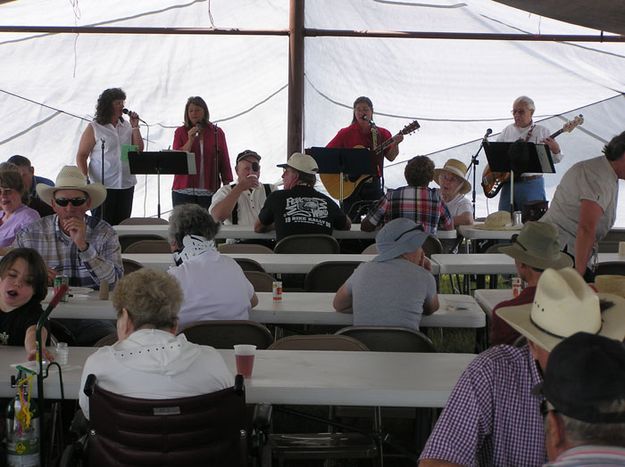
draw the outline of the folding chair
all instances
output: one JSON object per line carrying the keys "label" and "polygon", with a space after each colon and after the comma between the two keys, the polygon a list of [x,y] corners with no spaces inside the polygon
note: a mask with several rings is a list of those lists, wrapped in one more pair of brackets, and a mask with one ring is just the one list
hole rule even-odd
{"label": "folding chair", "polygon": [[178,334],[185,334],[188,341],[203,345],[208,345],[220,349],[232,349],[235,344],[250,344],[255,345],[259,349],[267,349],[273,342],[273,337],[270,331],[263,325],[253,321],[243,320],[206,320],[192,323],[181,330]]}

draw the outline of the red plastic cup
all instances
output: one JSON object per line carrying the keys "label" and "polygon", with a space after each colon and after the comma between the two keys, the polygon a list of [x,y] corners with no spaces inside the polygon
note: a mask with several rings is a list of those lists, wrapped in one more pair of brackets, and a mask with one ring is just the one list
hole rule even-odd
{"label": "red plastic cup", "polygon": [[254,356],[256,349],[256,345],[248,345],[243,344],[239,345],[234,345],[237,374],[241,374],[245,378],[249,378],[252,376],[254,361]]}

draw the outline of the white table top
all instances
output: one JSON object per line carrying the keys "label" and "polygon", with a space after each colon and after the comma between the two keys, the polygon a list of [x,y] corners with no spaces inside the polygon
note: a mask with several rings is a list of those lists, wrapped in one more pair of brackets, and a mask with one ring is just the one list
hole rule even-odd
{"label": "white table top", "polygon": [[[389,406],[416,407],[443,407],[461,373],[474,358],[473,354],[439,354],[364,352],[294,351],[272,351],[257,351],[253,377],[246,381],[246,399],[248,403],[324,405]],[[63,372],[66,399],[76,399],[79,389],[83,363],[96,348],[69,347],[69,368]],[[10,377],[17,373],[10,364],[24,361],[25,350],[21,347],[4,347],[0,355],[0,397],[13,397],[16,391],[10,387]],[[45,381],[45,398],[56,399],[61,398],[57,370],[51,368],[49,377]],[[235,370],[233,350],[220,351],[231,371]]]}
{"label": "white table top", "polygon": [[598,256],[598,261],[599,263],[606,262],[625,262],[625,256],[622,256],[617,253],[599,253]]}
{"label": "white table top", "polygon": [[[283,294],[283,300],[279,302],[273,302],[273,293],[265,292],[257,293],[259,304],[249,312],[251,320],[267,324],[296,324],[348,326],[353,324],[353,315],[349,313],[339,313],[333,310],[332,303],[335,293],[289,292]],[[474,299],[467,295],[451,295],[444,294],[439,295],[440,309],[433,314],[422,318],[421,327],[427,327],[483,328],[486,323],[484,314]],[[110,301],[97,299],[97,291],[87,295],[79,294],[69,298],[69,302],[61,302],[51,315],[52,318],[116,319],[116,313]]]}
{"label": "white table top", "polygon": [[[372,254],[363,255],[361,254],[264,254],[242,253],[226,253],[226,255],[235,258],[245,258],[252,259],[261,264],[268,273],[296,273],[307,274],[316,264],[327,261],[359,261],[363,262],[372,260],[376,255]],[[129,254],[123,253],[123,257],[137,261],[145,266],[157,269],[166,270],[174,265],[172,255],[167,253]]]}
{"label": "white table top", "polygon": [[[222,225],[215,239],[226,239],[230,238],[243,239],[275,239],[275,231],[263,233],[256,233],[251,226],[243,225]],[[169,225],[162,224],[160,225],[117,225],[113,227],[119,235],[130,235],[149,234],[158,235],[166,239]],[[376,232],[364,232],[360,230],[360,224],[352,224],[350,231],[333,230],[333,236],[338,239],[374,239]],[[456,230],[450,231],[440,231],[435,235],[440,239],[455,239],[457,236]]]}
{"label": "white table top", "polygon": [[490,319],[493,310],[496,305],[504,301],[511,300],[513,297],[512,289],[479,289],[474,291],[474,297],[476,301],[489,318]]}
{"label": "white table top", "polygon": [[513,258],[504,254],[499,253],[497,254],[433,254],[431,260],[438,265],[438,274],[515,274],[516,270]]}

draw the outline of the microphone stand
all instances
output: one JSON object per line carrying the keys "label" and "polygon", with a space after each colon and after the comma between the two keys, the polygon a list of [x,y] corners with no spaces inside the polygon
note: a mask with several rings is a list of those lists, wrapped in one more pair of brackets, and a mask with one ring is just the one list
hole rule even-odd
{"label": "microphone stand", "polygon": [[[47,307],[41,315],[37,323],[36,330],[36,358],[38,367],[37,375],[38,407],[40,419],[40,460],[42,466],[46,465],[45,458],[46,444],[44,415],[44,379],[48,376],[46,367],[46,374],[44,377],[43,368],[43,353],[42,330],[48,317],[52,311],[58,304],[62,298],[67,292],[70,287],[66,284],[62,284],[55,293],[52,299]],[[61,380],[61,391],[63,395],[62,378]],[[59,375],[61,375],[61,371],[59,366]]]}
{"label": "microphone stand", "polygon": [[[215,143],[214,160],[215,182],[213,195],[219,188],[220,182],[219,171],[219,157],[218,134],[218,128],[216,124],[217,123],[213,123],[214,129],[214,145]],[[212,202],[212,195],[211,196],[211,204]]]}
{"label": "microphone stand", "polygon": [[473,218],[475,218],[476,209],[475,204],[476,206],[476,175],[477,167],[479,164],[478,156],[485,144],[489,144],[486,137],[481,140],[481,143],[478,149],[471,159],[471,162],[468,169],[469,170],[473,169],[472,178],[472,198]]}

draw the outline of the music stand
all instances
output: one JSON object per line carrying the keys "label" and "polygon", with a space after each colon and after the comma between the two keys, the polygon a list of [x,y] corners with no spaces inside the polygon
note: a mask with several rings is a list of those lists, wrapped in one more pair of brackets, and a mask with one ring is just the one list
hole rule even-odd
{"label": "music stand", "polygon": [[514,212],[514,174],[531,173],[555,173],[555,169],[550,150],[548,146],[544,144],[537,144],[530,142],[517,141],[515,142],[489,142],[484,145],[485,153],[490,167],[493,172],[511,172],[510,181],[511,184],[510,191],[511,212]]}
{"label": "music stand", "polygon": [[130,151],[128,155],[130,171],[133,174],[157,174],[157,209],[158,217],[161,218],[160,183],[160,176],[163,174],[176,174],[195,175],[197,172],[195,162],[195,154],[181,151],[170,151],[144,152]]}
{"label": "music stand", "polygon": [[342,208],[344,197],[344,181],[346,176],[350,176],[359,177],[363,175],[377,176],[378,172],[377,163],[370,150],[365,148],[338,148],[312,147],[305,150],[306,153],[314,158],[319,168],[319,174],[339,174],[339,202]]}

